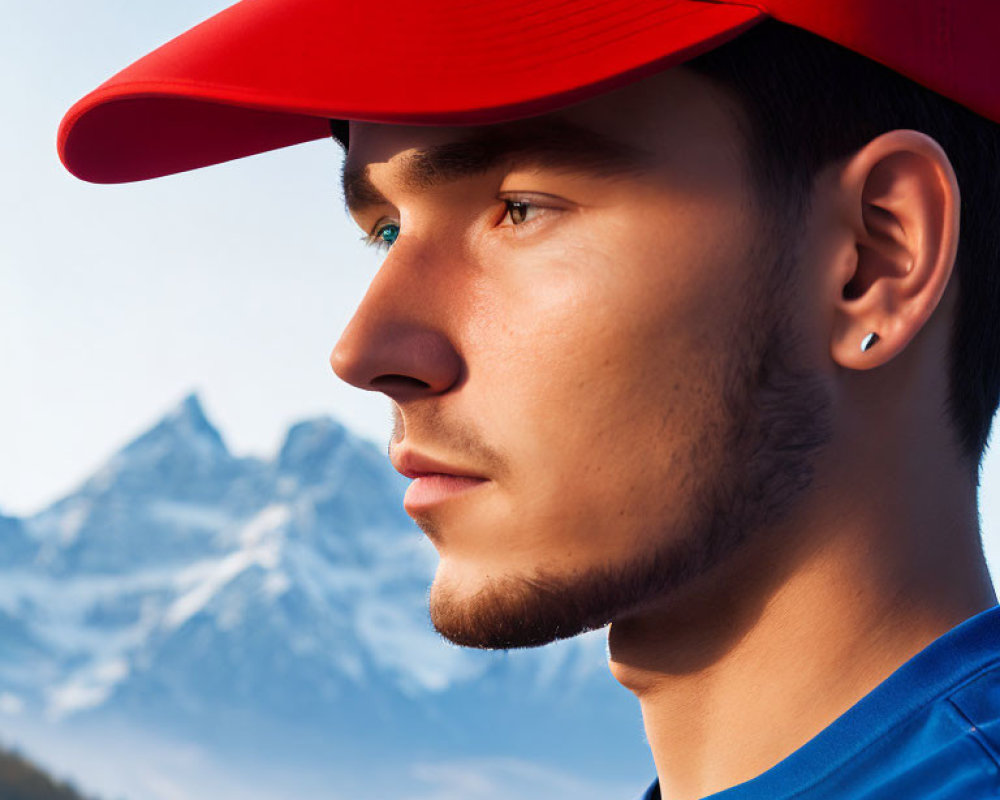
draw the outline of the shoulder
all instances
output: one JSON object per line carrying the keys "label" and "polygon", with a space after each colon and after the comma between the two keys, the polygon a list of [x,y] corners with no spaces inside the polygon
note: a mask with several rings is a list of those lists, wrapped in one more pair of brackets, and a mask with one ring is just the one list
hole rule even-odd
{"label": "shoulder", "polygon": [[973,740],[980,746],[983,755],[1000,774],[1000,661],[988,667],[958,687],[946,697],[946,702],[954,709],[965,736]]}
{"label": "shoulder", "polygon": [[878,776],[865,799],[880,800],[895,797],[923,797],[932,788],[935,800],[986,800],[1000,798],[1000,662],[994,662],[914,713],[859,758],[881,762],[871,772]]}

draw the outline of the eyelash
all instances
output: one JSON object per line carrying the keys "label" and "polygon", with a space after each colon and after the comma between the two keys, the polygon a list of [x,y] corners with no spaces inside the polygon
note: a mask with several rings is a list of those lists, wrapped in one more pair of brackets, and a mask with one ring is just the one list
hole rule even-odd
{"label": "eyelash", "polygon": [[[385,220],[380,220],[370,233],[362,234],[361,241],[366,245],[380,251],[386,251],[391,247],[391,243],[382,237],[382,233],[389,227],[399,228],[398,223]],[[526,213],[529,208],[539,212],[552,209],[552,208],[530,200],[521,198],[499,198],[505,205],[506,209],[501,221],[510,217],[515,207],[523,207]],[[523,227],[532,225],[535,219],[529,219],[518,222],[506,227]]]}

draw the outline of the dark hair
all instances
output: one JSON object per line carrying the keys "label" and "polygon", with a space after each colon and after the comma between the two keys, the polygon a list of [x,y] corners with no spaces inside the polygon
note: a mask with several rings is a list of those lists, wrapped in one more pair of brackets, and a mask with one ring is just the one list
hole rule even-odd
{"label": "dark hair", "polygon": [[871,60],[802,30],[769,19],[731,42],[687,63],[687,67],[727,88],[741,104],[750,129],[746,131],[756,183],[766,204],[781,201],[776,207],[785,214],[800,215],[809,200],[812,181],[821,168],[851,154],[885,131],[902,128],[918,130],[934,138],[949,156],[956,173],[961,193],[960,239],[953,280],[958,279],[958,297],[951,333],[947,411],[953,423],[962,455],[977,467],[982,457],[1000,392],[1000,185],[996,171],[1000,161],[1000,126],[944,97]]}

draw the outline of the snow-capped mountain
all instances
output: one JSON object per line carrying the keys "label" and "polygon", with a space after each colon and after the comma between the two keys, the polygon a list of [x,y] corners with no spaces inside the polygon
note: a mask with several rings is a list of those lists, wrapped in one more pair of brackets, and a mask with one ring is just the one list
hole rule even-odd
{"label": "snow-capped mountain", "polygon": [[[639,769],[637,787],[650,772],[633,701],[607,674],[603,639],[599,632],[537,650],[507,654],[471,652],[445,643],[430,629],[425,596],[435,564],[434,551],[401,510],[404,483],[379,451],[328,417],[295,424],[273,460],[233,457],[193,394],[144,434],[117,453],[85,484],[32,519],[0,518],[0,734],[32,729],[47,736],[84,731],[103,742],[111,729],[135,742],[147,734],[198,745],[220,762],[227,760],[251,772],[255,753],[267,750],[271,772],[294,762],[296,773],[332,775],[357,798],[392,791],[414,766],[458,758],[510,758],[615,780]],[[375,781],[369,767],[391,753],[393,768],[384,766]],[[178,797],[197,797],[189,782]]]}

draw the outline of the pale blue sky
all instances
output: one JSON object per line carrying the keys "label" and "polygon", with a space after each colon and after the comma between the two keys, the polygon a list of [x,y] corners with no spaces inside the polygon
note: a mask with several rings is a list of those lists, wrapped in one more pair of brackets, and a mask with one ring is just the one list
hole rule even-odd
{"label": "pale blue sky", "polygon": [[7,103],[0,131],[0,174],[3,180],[0,250],[0,358],[6,390],[0,396],[0,510],[24,514],[74,485],[109,454],[195,388],[235,451],[267,453],[274,449],[288,423],[305,416],[332,412],[369,438],[383,441],[389,429],[386,402],[337,382],[327,362],[330,349],[374,270],[374,255],[363,251],[358,232],[343,213],[338,187],[341,150],[328,140],[200,171],[139,184],[98,187],[75,180],[59,165],[53,145],[60,117],[74,101],[127,63],[227,4],[218,0],[85,0],[0,0],[4,24],[0,29],[0,92]]}
{"label": "pale blue sky", "polygon": [[[75,485],[119,446],[156,419],[187,392],[196,388],[235,452],[270,454],[288,423],[305,416],[332,413],[368,438],[383,442],[389,430],[387,405],[379,398],[341,385],[328,369],[328,353],[374,270],[374,256],[363,251],[356,231],[342,212],[338,190],[339,149],[330,142],[314,143],[161,180],[113,187],[92,186],[73,179],[58,163],[53,144],[60,117],[74,101],[135,58],[225,6],[220,0],[0,0],[0,92],[5,104],[0,134],[0,305],[0,364],[5,382],[0,401],[0,511],[27,514]],[[982,505],[988,553],[1000,567],[1000,456],[992,455],[984,470]]]}

